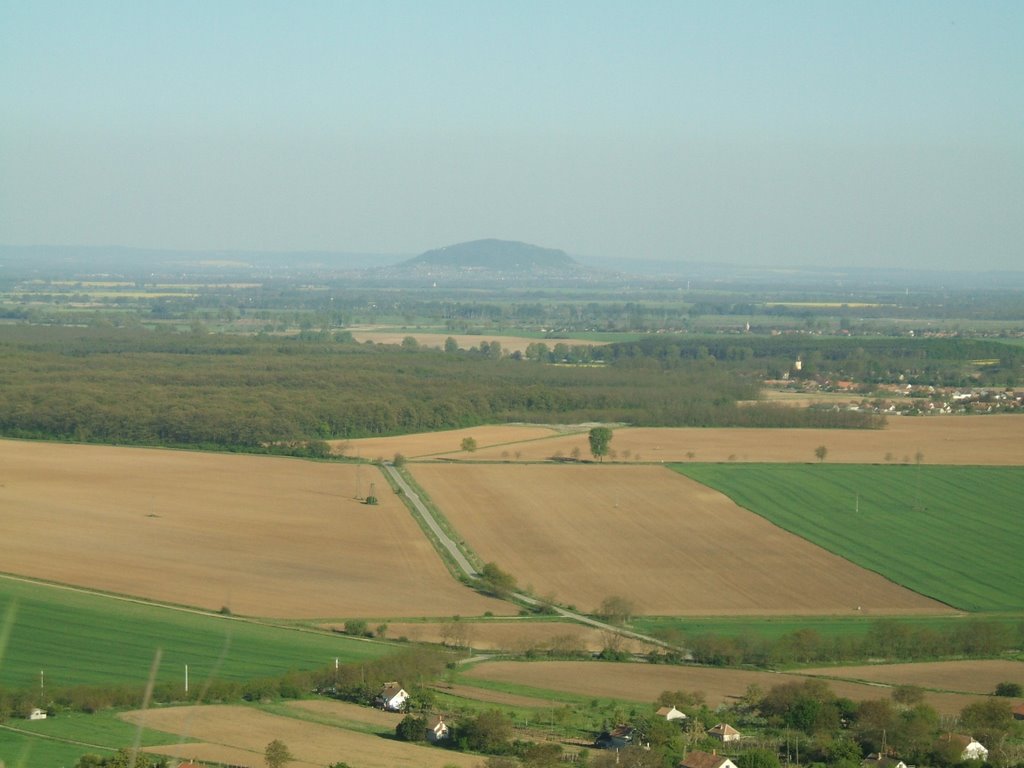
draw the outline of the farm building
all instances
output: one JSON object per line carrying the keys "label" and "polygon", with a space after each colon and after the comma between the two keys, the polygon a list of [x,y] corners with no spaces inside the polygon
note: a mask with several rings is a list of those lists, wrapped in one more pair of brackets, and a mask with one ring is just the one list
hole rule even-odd
{"label": "farm building", "polygon": [[381,691],[375,699],[375,703],[383,709],[387,711],[400,712],[404,709],[409,698],[409,694],[396,682],[389,682],[384,684]]}
{"label": "farm building", "polygon": [[632,745],[637,734],[633,727],[626,725],[620,725],[610,730],[601,733],[595,741],[594,746],[600,749],[616,749],[626,747]]}
{"label": "farm building", "polygon": [[716,752],[710,753],[698,750],[691,750],[682,761],[678,764],[679,768],[736,768],[736,766],[729,758],[722,756],[718,756]]}
{"label": "farm building", "polygon": [[449,737],[449,727],[443,720],[442,716],[438,715],[427,723],[426,732],[426,740],[432,743],[436,743]]}
{"label": "farm building", "polygon": [[725,742],[731,742],[740,740],[741,734],[735,728],[728,724],[724,723],[720,723],[707,731],[707,735],[720,741]]}
{"label": "farm building", "polygon": [[670,707],[664,706],[658,709],[655,713],[657,717],[665,719],[669,721],[678,720],[683,720],[687,718],[686,714],[680,711],[674,706]]}
{"label": "farm building", "polygon": [[1024,720],[1024,702],[1013,707],[1012,712],[1013,716],[1015,720]]}
{"label": "farm building", "polygon": [[41,720],[47,718],[47,711],[43,709],[39,708],[32,708],[28,714],[27,719],[32,720]]}

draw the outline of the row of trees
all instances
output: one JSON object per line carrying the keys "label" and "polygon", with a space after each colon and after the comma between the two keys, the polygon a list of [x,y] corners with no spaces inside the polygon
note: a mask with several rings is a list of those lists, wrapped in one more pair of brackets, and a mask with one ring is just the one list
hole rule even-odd
{"label": "row of trees", "polygon": [[846,634],[826,636],[810,628],[801,629],[773,638],[750,634],[733,635],[697,634],[687,636],[675,631],[661,633],[666,640],[688,648],[696,662],[719,666],[749,665],[770,666],[783,664],[862,660],[869,658],[906,661],[954,657],[989,657],[1021,647],[1024,642],[1024,623],[1017,624],[996,620],[972,619],[946,627],[918,626],[904,622],[883,619],[875,622],[862,634]]}

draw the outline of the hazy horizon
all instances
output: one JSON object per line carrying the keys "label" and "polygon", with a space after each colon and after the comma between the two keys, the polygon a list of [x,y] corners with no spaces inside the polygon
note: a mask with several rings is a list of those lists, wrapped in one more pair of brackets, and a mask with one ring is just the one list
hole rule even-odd
{"label": "hazy horizon", "polygon": [[757,266],[828,266],[1020,270],[1024,238],[1024,7],[1016,3],[903,2],[869,5],[706,3],[511,3],[431,2],[179,3],[157,6],[102,1],[88,4],[0,3],[0,244],[112,246],[191,251],[314,251],[404,255],[483,237],[522,241],[597,259],[715,262]]}

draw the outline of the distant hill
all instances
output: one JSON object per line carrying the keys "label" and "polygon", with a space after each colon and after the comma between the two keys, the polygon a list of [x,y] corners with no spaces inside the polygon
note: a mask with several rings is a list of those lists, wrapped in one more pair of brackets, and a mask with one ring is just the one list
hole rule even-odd
{"label": "distant hill", "polygon": [[446,246],[425,252],[406,262],[408,266],[417,268],[432,267],[452,269],[480,269],[498,272],[570,271],[578,269],[580,265],[562,250],[547,248],[521,242],[492,239],[483,239]]}

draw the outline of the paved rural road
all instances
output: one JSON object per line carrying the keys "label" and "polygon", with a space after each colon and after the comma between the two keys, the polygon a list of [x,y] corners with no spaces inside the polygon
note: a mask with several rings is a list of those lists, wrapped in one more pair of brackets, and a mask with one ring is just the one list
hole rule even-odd
{"label": "paved rural road", "polygon": [[479,574],[458,548],[456,544],[440,527],[418,495],[408,484],[392,464],[385,464],[384,469],[395,482],[412,504],[414,508],[445,548],[451,555],[462,571],[471,578],[478,578]]}
{"label": "paved rural road", "polygon": [[[440,527],[430,511],[393,465],[387,462],[382,466],[410,501],[417,512],[449,553],[464,573],[471,578],[478,578],[479,574],[458,548],[456,544]],[[549,607],[562,617],[592,626],[607,631],[673,650],[679,649],[658,639],[618,627],[560,607],[548,604],[522,593],[512,593],[516,599],[528,605]]]}

